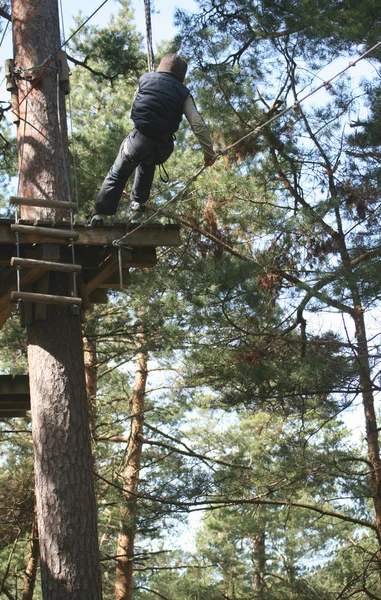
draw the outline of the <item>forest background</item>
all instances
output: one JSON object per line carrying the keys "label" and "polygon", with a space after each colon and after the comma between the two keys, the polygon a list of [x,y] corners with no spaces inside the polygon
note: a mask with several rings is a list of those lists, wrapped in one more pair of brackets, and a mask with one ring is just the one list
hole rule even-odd
{"label": "forest background", "polygon": [[[150,205],[163,208],[160,220],[182,224],[182,247],[161,250],[155,269],[131,271],[131,287],[111,293],[108,304],[95,307],[84,325],[86,370],[99,511],[99,529],[104,599],[117,597],[120,592],[135,599],[194,600],[322,600],[381,598],[381,464],[379,447],[380,337],[380,71],[381,7],[374,0],[319,2],[198,0],[194,12],[176,11],[177,36],[156,46],[156,63],[166,52],[179,51],[189,62],[188,84],[219,148],[231,147],[176,200],[170,202],[202,165],[202,153],[185,122],[177,135],[176,150],[167,165],[171,181],[167,187],[156,177]],[[66,47],[71,69],[71,148],[73,189],[84,219],[123,138],[131,128],[128,113],[139,76],[147,70],[143,33],[135,26],[129,1],[120,0],[117,11],[104,26],[87,23]],[[30,424],[28,418],[1,423],[2,467],[0,490],[0,596],[27,599],[28,568],[36,548],[33,530],[34,492]],[[26,373],[25,334],[15,313],[1,332],[0,360],[2,373]],[[10,183],[18,172],[13,130],[1,120],[1,193],[5,212]],[[193,544],[185,545],[182,533],[190,514],[201,515]],[[326,79],[375,45],[365,60],[328,84]],[[36,583],[28,597],[42,598],[37,571],[32,571]],[[119,219],[127,216],[129,184]],[[300,103],[300,99],[319,86],[319,93]],[[358,434],[353,436],[351,414],[355,416]]]}

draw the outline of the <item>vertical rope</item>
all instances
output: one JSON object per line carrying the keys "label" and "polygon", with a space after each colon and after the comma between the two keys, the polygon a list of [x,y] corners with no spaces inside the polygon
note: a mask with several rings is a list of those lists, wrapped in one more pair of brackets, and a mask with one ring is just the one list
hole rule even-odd
{"label": "vertical rope", "polygon": [[[79,206],[78,193],[77,165],[76,162],[76,150],[74,134],[73,121],[73,114],[71,98],[70,89],[70,85],[69,87],[68,101],[69,105],[69,128],[72,146],[73,148],[72,156],[73,164],[73,171],[74,189],[75,201]],[[63,5],[62,0],[60,0],[60,16],[62,35],[62,39],[66,40],[64,22]],[[66,51],[66,45],[67,41],[63,41],[61,48],[62,48]]]}
{"label": "vertical rope", "polygon": [[26,87],[26,95],[24,119],[23,130],[23,134],[21,144],[19,164],[18,184],[17,187],[17,196],[21,195],[20,194],[20,184],[22,173],[23,160],[25,140],[26,128],[27,121],[28,101],[28,82],[25,75],[24,79]]}
{"label": "vertical rope", "polygon": [[145,17],[146,27],[146,37],[147,55],[147,59],[148,71],[151,72],[155,70],[154,63],[154,56],[152,40],[152,36],[151,13],[151,4],[150,0],[144,0]]}
{"label": "vertical rope", "polygon": [[[61,68],[57,68],[56,83],[57,105],[57,116],[59,132],[62,147],[65,151],[65,149],[62,126],[61,119],[60,90],[60,76]],[[71,185],[68,166],[67,161],[67,153],[64,151],[63,161],[64,171],[67,189],[68,201],[72,201],[71,189]]]}

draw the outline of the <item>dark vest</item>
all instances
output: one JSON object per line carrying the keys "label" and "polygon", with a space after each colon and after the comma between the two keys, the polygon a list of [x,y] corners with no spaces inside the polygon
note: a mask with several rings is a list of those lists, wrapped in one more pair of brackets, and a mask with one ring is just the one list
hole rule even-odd
{"label": "dark vest", "polygon": [[164,135],[172,135],[178,130],[183,114],[184,103],[190,92],[186,86],[173,76],[167,73],[155,72],[145,74],[140,78],[138,93],[133,103],[131,111],[131,117],[136,127],[146,133],[159,138]]}

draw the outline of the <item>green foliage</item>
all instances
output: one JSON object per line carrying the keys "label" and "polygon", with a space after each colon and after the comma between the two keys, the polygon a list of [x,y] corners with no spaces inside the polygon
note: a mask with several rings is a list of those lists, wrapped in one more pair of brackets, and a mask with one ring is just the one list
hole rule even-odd
{"label": "green foliage", "polygon": [[[360,317],[377,315],[380,293],[379,262],[380,141],[379,130],[379,85],[371,80],[355,91],[349,75],[296,110],[281,113],[317,84],[313,73],[343,53],[369,47],[379,36],[379,7],[373,2],[301,2],[200,1],[198,14],[177,13],[182,35],[161,45],[157,55],[179,50],[191,63],[188,81],[218,147],[234,144],[214,165],[189,186],[181,199],[168,203],[200,167],[203,159],[194,136],[184,122],[177,135],[176,149],[167,165],[172,184],[166,188],[155,178],[150,204],[165,208],[165,219],[182,221],[182,248],[158,249],[158,264],[153,270],[132,270],[130,289],[110,294],[108,306],[95,308],[84,325],[84,335],[97,344],[98,393],[92,416],[105,599],[113,597],[114,558],[121,509],[128,507],[122,479],[131,419],[131,395],[136,373],[136,353],[145,352],[149,366],[144,435],[145,440],[138,496],[134,591],[136,599],[201,600],[333,600],[381,596],[375,529],[375,493],[371,478],[370,435],[369,414],[366,445],[352,439],[345,422],[345,411],[378,391],[379,367],[378,330],[371,329],[366,348]],[[69,49],[77,62],[72,74],[74,138],[81,210],[88,213],[102,181],[131,125],[128,114],[139,75],[146,69],[141,37],[132,26],[130,3],[122,1],[120,13],[103,29],[87,26]],[[14,519],[1,530],[0,568],[3,572],[15,535],[16,520],[24,539],[12,563],[12,577],[25,559],[29,516],[22,512],[23,502],[31,502],[31,451],[28,433],[3,441],[2,517]],[[2,331],[1,369],[5,372],[26,371],[24,333],[13,318]],[[202,515],[193,546],[179,538],[191,513]],[[141,326],[146,334],[143,345],[139,336]],[[11,508],[4,500],[14,498]]]}

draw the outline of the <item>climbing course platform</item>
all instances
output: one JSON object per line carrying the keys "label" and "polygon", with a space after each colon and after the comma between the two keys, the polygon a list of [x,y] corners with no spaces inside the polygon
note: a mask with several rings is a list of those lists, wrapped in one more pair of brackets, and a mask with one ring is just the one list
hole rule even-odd
{"label": "climbing course platform", "polygon": [[25,417],[30,408],[29,377],[23,374],[24,375],[0,375],[0,420],[3,419],[15,417]]}
{"label": "climbing course platform", "polygon": [[[49,209],[71,212],[70,219],[55,220],[49,219],[0,219],[0,329],[4,326],[11,313],[19,308],[21,324],[25,326],[46,318],[48,304],[66,305],[74,313],[79,313],[84,320],[87,311],[96,303],[108,303],[108,291],[127,287],[130,282],[129,269],[134,268],[153,268],[157,262],[156,247],[180,246],[180,226],[171,224],[167,225],[147,223],[112,223],[91,229],[82,222],[74,222],[73,215],[76,204],[51,200],[12,197],[9,203],[32,208]],[[0,375],[0,419],[25,416],[30,404],[28,375]],[[67,273],[70,295],[53,295],[49,293],[49,278],[53,272]]]}
{"label": "climbing course platform", "polygon": [[[0,219],[0,329],[4,324],[19,300],[38,305],[46,305],[52,303],[72,305],[81,305],[81,310],[86,311],[97,303],[106,303],[108,290],[120,288],[121,271],[122,269],[123,287],[129,286],[129,268],[152,268],[157,264],[156,247],[180,246],[180,229],[178,225],[149,224],[138,227],[134,224],[113,223],[92,229],[80,222],[75,224],[75,231],[73,232],[68,221],[54,222],[50,220],[20,220],[16,223],[10,219]],[[77,272],[78,296],[62,297],[60,301],[46,293],[48,275],[51,271]],[[31,309],[23,309],[22,320],[24,325],[30,324],[33,318],[43,318],[43,310],[35,307],[33,316]],[[128,246],[119,248],[112,243],[122,238],[128,232]],[[71,260],[72,254],[70,246],[75,243],[75,264]],[[18,233],[18,253],[16,249],[15,233]]]}

